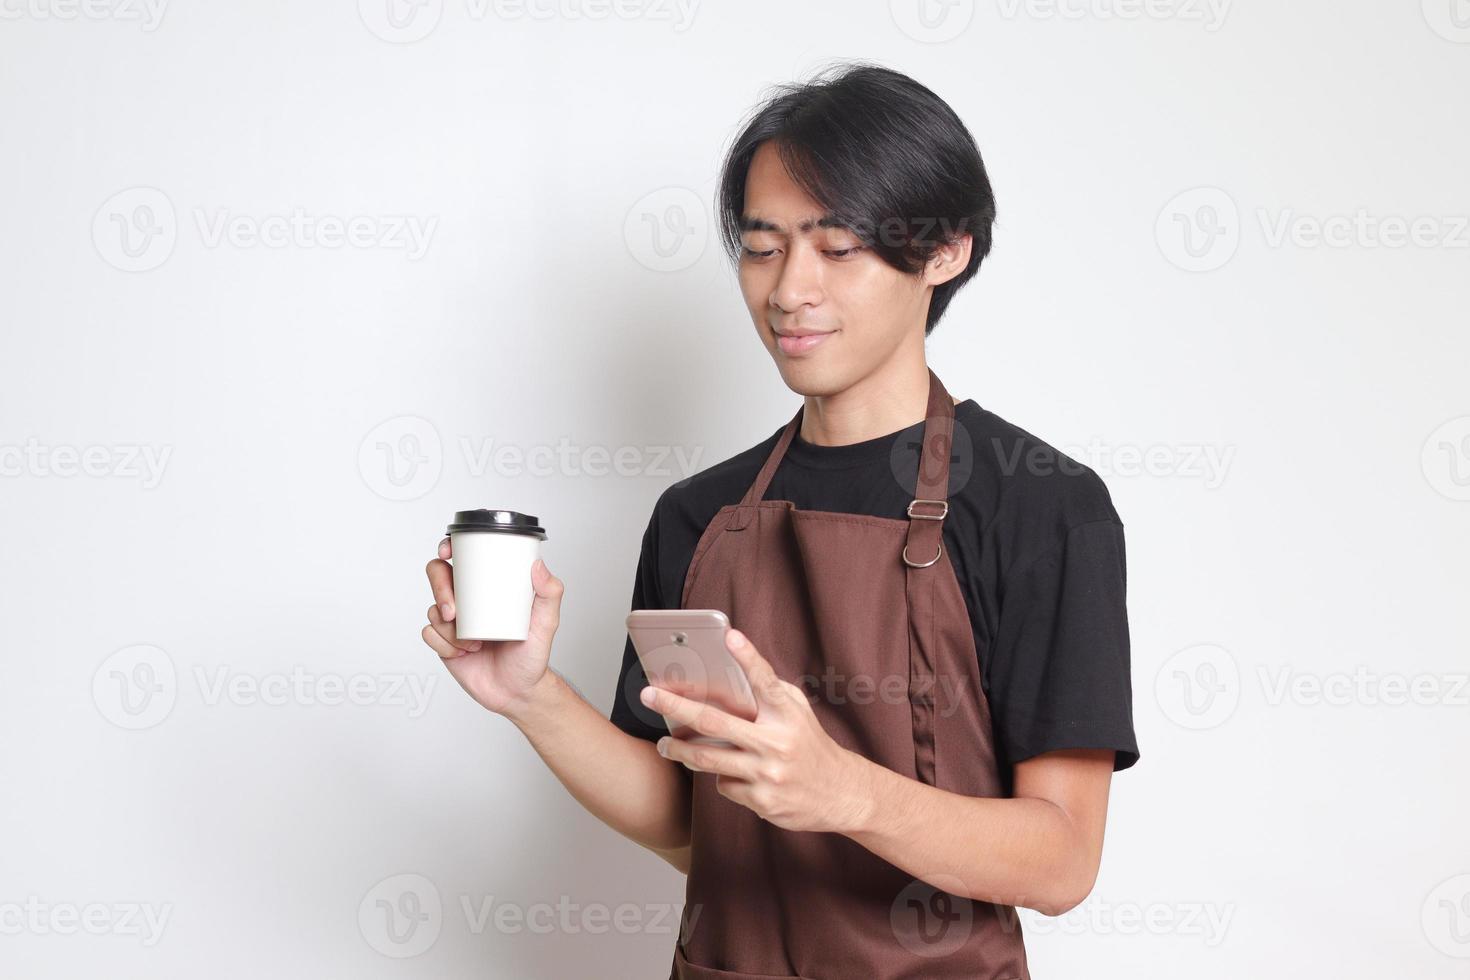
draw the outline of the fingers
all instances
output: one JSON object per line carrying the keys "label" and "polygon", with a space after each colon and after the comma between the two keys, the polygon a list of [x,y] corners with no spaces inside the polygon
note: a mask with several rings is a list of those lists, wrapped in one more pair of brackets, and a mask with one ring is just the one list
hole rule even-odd
{"label": "fingers", "polygon": [[476,639],[459,639],[456,635],[456,623],[444,621],[437,606],[429,606],[427,613],[429,621],[438,634],[453,646],[466,652],[473,652],[481,648],[483,641]]}
{"label": "fingers", "polygon": [[667,719],[671,727],[685,724],[701,734],[730,741],[738,746],[749,747],[754,746],[757,733],[755,725],[712,706],[686,698],[663,689],[648,685],[640,695],[643,703]]}
{"label": "fingers", "polygon": [[[436,605],[445,621],[453,621],[455,614],[453,590],[452,567],[442,559],[437,558],[430,561],[426,567],[426,571]],[[441,550],[445,547],[441,544]]]}
{"label": "fingers", "polygon": [[757,762],[753,754],[743,750],[692,742],[666,735],[657,744],[661,755],[684,765],[694,771],[707,772],[739,779],[754,781],[757,774],[756,770]]}
{"label": "fingers", "polygon": [[425,643],[437,653],[441,658],[447,660],[463,656],[468,652],[458,648],[443,637],[432,623],[423,628],[421,635]]}
{"label": "fingers", "polygon": [[452,543],[450,537],[446,537],[439,542],[438,551],[438,556],[442,559],[448,560],[452,558]]}
{"label": "fingers", "polygon": [[532,567],[532,578],[534,593],[530,623],[531,632],[549,643],[559,626],[561,601],[565,590],[563,581],[551,574],[544,561],[538,558]]}

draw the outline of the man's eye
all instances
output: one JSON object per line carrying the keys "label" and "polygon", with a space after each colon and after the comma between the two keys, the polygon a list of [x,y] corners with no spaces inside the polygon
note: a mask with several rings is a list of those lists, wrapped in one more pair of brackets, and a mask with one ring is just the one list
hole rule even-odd
{"label": "man's eye", "polygon": [[861,245],[856,245],[845,248],[834,250],[826,250],[828,255],[838,258],[845,258],[862,250],[865,247]]}
{"label": "man's eye", "polygon": [[755,251],[748,247],[743,247],[744,254],[749,257],[756,258],[766,258],[773,254],[775,250]]}

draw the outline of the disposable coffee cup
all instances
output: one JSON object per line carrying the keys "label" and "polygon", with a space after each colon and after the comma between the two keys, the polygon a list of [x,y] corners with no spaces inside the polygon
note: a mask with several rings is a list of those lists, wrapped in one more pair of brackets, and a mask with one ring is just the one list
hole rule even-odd
{"label": "disposable coffee cup", "polygon": [[534,590],[530,574],[547,534],[534,516],[508,510],[476,509],[457,512],[446,531],[451,540],[456,632],[459,639],[500,640],[524,640],[528,637]]}

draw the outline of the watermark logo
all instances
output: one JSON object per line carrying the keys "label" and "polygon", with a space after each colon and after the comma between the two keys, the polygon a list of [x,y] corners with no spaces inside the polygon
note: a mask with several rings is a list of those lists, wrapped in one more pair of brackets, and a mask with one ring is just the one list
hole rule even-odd
{"label": "watermark logo", "polygon": [[937,476],[938,468],[948,462],[947,486],[942,498],[952,497],[967,485],[973,473],[975,462],[975,449],[968,429],[959,418],[955,416],[951,432],[947,438],[935,433],[926,448],[924,441],[928,420],[920,424],[911,435],[895,438],[890,449],[889,461],[891,474],[904,492],[917,494],[919,467],[923,466],[925,476],[931,478]]}
{"label": "watermark logo", "polygon": [[895,437],[890,449],[890,470],[896,482],[907,493],[915,492],[920,462],[931,477],[946,450],[949,462],[946,496],[954,496],[969,482],[976,465],[978,452],[1007,478],[1021,473],[1038,477],[1080,477],[1090,473],[1107,478],[1133,478],[1186,479],[1198,481],[1205,489],[1214,490],[1223,485],[1237,453],[1237,446],[1201,443],[1111,444],[1094,435],[1087,443],[1054,447],[1028,436],[1005,439],[993,437],[974,444],[966,426],[956,417],[949,441],[935,436],[928,456],[921,456],[922,429]]}
{"label": "watermark logo", "polygon": [[383,955],[393,958],[409,958],[418,956],[429,950],[438,939],[443,925],[443,912],[440,894],[435,884],[423,875],[408,873],[389,877],[377,883],[363,896],[358,909],[358,925],[361,934],[371,948]]}
{"label": "watermark logo", "polygon": [[973,20],[975,12],[975,0],[890,0],[890,14],[895,24],[905,35],[921,43],[937,44],[952,40],[967,30]]}
{"label": "watermark logo", "polygon": [[1462,416],[1447,421],[1434,430],[1425,441],[1421,454],[1421,466],[1424,476],[1430,487],[1445,498],[1456,501],[1470,501],[1470,416]]}
{"label": "watermark logo", "polygon": [[[1470,216],[1379,214],[1365,208],[1323,215],[1301,213],[1294,208],[1255,207],[1251,212],[1252,223],[1257,227],[1261,243],[1271,249],[1423,249],[1470,250]],[[1176,195],[1161,211],[1155,224],[1155,237],[1162,254],[1172,265],[1190,272],[1209,272],[1221,268],[1235,256],[1247,224],[1233,198],[1219,187],[1200,187]]]}
{"label": "watermark logo", "polygon": [[1160,251],[1169,262],[1186,271],[1205,272],[1221,268],[1233,257],[1240,244],[1241,226],[1238,208],[1231,196],[1217,187],[1199,187],[1179,193],[1165,205],[1156,219],[1155,236]]}
{"label": "watermark logo", "polygon": [[943,873],[929,876],[943,888],[923,879],[915,879],[899,892],[890,907],[890,925],[895,937],[904,948],[913,954],[929,958],[947,956],[959,949],[968,938],[973,927],[973,906],[971,900],[963,896],[963,882],[954,876]]}
{"label": "watermark logo", "polygon": [[437,485],[443,468],[442,443],[436,427],[428,420],[415,416],[399,416],[382,422],[367,434],[359,444],[358,459],[359,471],[366,485],[379,496],[392,501],[407,501],[422,497]]}
{"label": "watermark logo", "polygon": [[[675,633],[671,642],[659,646],[640,659],[640,670],[629,671],[624,680],[624,694],[636,717],[645,724],[658,728],[668,726],[662,715],[642,703],[640,694],[646,685],[647,672],[660,679],[660,687],[682,697],[700,700],[711,685],[709,666],[702,657],[689,656],[690,648],[683,633]],[[732,660],[725,664],[727,684],[739,685],[741,670]]]}
{"label": "watermark logo", "polygon": [[1165,716],[1181,727],[1192,730],[1204,730],[1214,728],[1228,721],[1238,706],[1241,695],[1241,682],[1238,664],[1229,651],[1215,644],[1199,644],[1176,652],[1162,666],[1155,677],[1155,698]]}
{"label": "watermark logo", "polygon": [[687,921],[690,929],[699,916],[699,906],[662,903],[637,904],[628,901],[614,906],[599,902],[581,903],[564,894],[551,901],[519,902],[488,894],[457,894],[446,903],[435,883],[421,874],[403,873],[382,880],[366,892],[358,907],[359,931],[370,947],[384,956],[401,959],[419,956],[432,947],[446,927],[455,926],[449,909],[457,904],[466,933],[479,936],[489,931],[510,935],[644,934],[676,936]]}
{"label": "watermark logo", "polygon": [[[645,668],[640,664],[624,675],[620,695],[625,706],[629,708],[637,719],[644,724],[659,730],[667,730],[668,724],[662,715],[642,703],[641,693],[648,685]],[[697,662],[692,657],[689,661],[680,661],[681,665],[686,662],[692,666]]]}
{"label": "watermark logo", "polygon": [[110,265],[124,272],[145,272],[159,267],[171,256],[177,240],[178,226],[173,204],[165,193],[154,187],[138,186],[119,191],[103,203],[94,215],[92,226],[92,239],[98,254]]}
{"label": "watermark logo", "polygon": [[629,209],[624,222],[624,241],[630,255],[644,267],[657,272],[680,272],[694,265],[705,251],[710,224],[704,203],[694,191],[681,187],[666,187],[645,195]]}
{"label": "watermark logo", "polygon": [[[299,664],[289,670],[259,674],[236,671],[226,664],[208,669],[197,664],[186,677],[191,680],[200,703],[212,709],[225,704],[242,708],[296,706],[315,708],[340,706],[401,708],[412,720],[424,716],[439,679],[439,674],[377,673],[336,674],[311,672]],[[134,731],[152,728],[166,721],[178,701],[183,683],[171,657],[163,650],[150,644],[124,648],[108,656],[93,675],[92,698],[101,716],[119,727]]]}
{"label": "watermark logo", "polygon": [[360,443],[358,453],[359,472],[368,488],[385,499],[395,501],[412,500],[424,496],[436,486],[447,459],[459,459],[468,475],[477,479],[490,475],[505,479],[535,478],[686,477],[697,470],[705,448],[664,445],[621,445],[578,444],[563,435],[557,442],[523,445],[461,435],[453,442],[458,454],[446,454],[436,426],[419,416],[399,416],[377,425]]}
{"label": "watermark logo", "polygon": [[372,34],[389,43],[402,44],[414,43],[427,37],[439,24],[443,11],[443,0],[358,0],[359,15],[364,25]]}
{"label": "watermark logo", "polygon": [[1434,32],[1447,40],[1457,43],[1470,43],[1470,0],[1422,0],[1422,7],[1425,20]]}
{"label": "watermark logo", "polygon": [[177,701],[178,681],[174,663],[165,651],[153,645],[135,645],[118,650],[104,660],[93,675],[92,690],[94,703],[103,717],[119,727],[130,730],[141,730],[153,727],[167,718]]}
{"label": "watermark logo", "polygon": [[1213,644],[1201,644],[1177,652],[1162,666],[1155,679],[1155,695],[1164,715],[1182,728],[1197,730],[1216,728],[1230,719],[1246,694],[1268,710],[1292,707],[1314,710],[1341,708],[1395,709],[1405,707],[1462,709],[1470,706],[1470,672],[1381,672],[1361,663],[1347,670],[1320,672],[1298,670],[1289,665],[1257,664],[1248,685],[1230,651]]}
{"label": "watermark logo", "polygon": [[1432,890],[1426,898],[1421,909],[1421,924],[1425,935],[1435,949],[1447,956],[1459,959],[1470,959],[1470,874],[1460,874],[1443,881]]}
{"label": "watermark logo", "polygon": [[[316,214],[298,206],[285,212],[260,215],[238,212],[226,207],[194,207],[189,211],[200,245],[207,249],[339,249],[401,251],[409,261],[418,261],[427,254],[438,226],[439,217],[404,214]],[[93,216],[92,239],[98,254],[110,265],[124,272],[145,272],[158,268],[172,256],[180,234],[180,224],[170,197],[158,188],[140,186],[122,190],[105,201]]]}

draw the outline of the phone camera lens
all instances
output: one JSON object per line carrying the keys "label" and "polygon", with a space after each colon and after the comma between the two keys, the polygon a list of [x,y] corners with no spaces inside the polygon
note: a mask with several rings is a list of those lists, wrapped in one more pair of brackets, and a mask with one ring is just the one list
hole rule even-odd
{"label": "phone camera lens", "polygon": [[687,635],[682,632],[677,632],[673,634],[673,642],[677,645],[685,645],[687,640]]}

